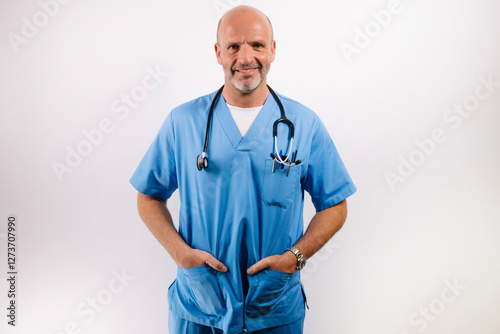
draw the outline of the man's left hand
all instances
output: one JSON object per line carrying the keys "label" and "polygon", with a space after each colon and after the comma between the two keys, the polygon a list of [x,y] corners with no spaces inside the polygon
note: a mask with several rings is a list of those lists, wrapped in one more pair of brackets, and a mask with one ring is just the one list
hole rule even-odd
{"label": "man's left hand", "polygon": [[282,255],[275,255],[264,258],[248,268],[247,273],[251,275],[258,273],[264,269],[269,268],[278,271],[291,274],[296,272],[297,263],[297,259],[293,253],[289,251],[285,251]]}

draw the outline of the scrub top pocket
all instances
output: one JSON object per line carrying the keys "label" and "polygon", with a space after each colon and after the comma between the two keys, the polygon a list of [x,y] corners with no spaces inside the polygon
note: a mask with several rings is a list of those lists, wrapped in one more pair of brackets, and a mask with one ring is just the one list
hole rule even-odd
{"label": "scrub top pocket", "polygon": [[281,164],[275,162],[275,172],[272,171],[273,163],[274,159],[265,159],[264,174],[262,186],[261,197],[265,204],[269,206],[277,206],[285,208],[288,208],[293,201],[296,189],[299,185],[300,179],[300,165],[292,166],[287,177],[288,167],[281,168]]}
{"label": "scrub top pocket", "polygon": [[270,313],[274,311],[280,312],[274,307],[283,294],[287,285],[293,274],[284,273],[271,269],[264,269],[263,271],[249,277],[250,286],[246,301],[246,310],[248,318],[256,318]]}
{"label": "scrub top pocket", "polygon": [[217,277],[217,271],[206,265],[188,268],[180,268],[183,274],[181,279],[186,281],[185,282],[188,288],[183,291],[189,295],[184,298],[191,299],[201,312],[207,315],[215,315],[219,316],[225,313],[225,303],[223,299],[219,283]]}

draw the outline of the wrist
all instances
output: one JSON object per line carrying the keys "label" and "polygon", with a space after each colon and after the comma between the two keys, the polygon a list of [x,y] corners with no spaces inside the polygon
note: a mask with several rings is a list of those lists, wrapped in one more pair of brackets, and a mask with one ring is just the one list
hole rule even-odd
{"label": "wrist", "polygon": [[190,266],[190,262],[192,262],[193,254],[194,249],[189,246],[186,244],[177,249],[175,256],[174,258],[173,256],[174,261],[179,267],[183,268],[188,267]]}
{"label": "wrist", "polygon": [[297,260],[294,254],[288,251],[285,251],[285,252],[281,254],[280,267],[277,271],[281,271],[292,274],[296,272],[297,270]]}
{"label": "wrist", "polygon": [[300,270],[303,269],[306,263],[306,259],[304,255],[296,248],[292,246],[292,247],[287,248],[286,253],[291,253],[295,258],[296,270]]}
{"label": "wrist", "polygon": [[297,261],[297,259],[293,253],[287,250],[283,253],[283,256],[285,256],[287,263],[293,264],[294,267],[296,267]]}

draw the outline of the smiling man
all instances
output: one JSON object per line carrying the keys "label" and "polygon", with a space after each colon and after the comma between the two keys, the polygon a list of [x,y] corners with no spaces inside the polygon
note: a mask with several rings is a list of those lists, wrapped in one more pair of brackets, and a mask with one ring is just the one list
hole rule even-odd
{"label": "smiling man", "polygon": [[[215,47],[216,57],[224,72],[224,86],[218,91],[186,103],[174,109],[167,117],[154,141],[130,181],[138,192],[138,208],[142,219],[153,234],[168,252],[178,266],[177,277],[168,290],[169,312],[169,329],[171,334],[222,333],[232,334],[251,333],[299,334],[303,332],[306,300],[299,273],[309,259],[342,227],[347,215],[346,200],[356,189],[326,129],[315,113],[301,104],[274,92],[267,84],[267,75],[274,60],[276,47],[271,22],[263,13],[252,7],[239,6],[226,13],[219,22]],[[304,190],[309,192],[317,212],[304,234],[303,219]],[[179,231],[175,227],[166,203],[178,187],[180,196]]]}

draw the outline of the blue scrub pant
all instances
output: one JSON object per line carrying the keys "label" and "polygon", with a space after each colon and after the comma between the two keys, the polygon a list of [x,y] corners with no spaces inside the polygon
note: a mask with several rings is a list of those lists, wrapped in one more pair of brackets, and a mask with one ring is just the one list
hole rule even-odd
{"label": "blue scrub pant", "polygon": [[[170,334],[223,334],[222,330],[194,323],[178,317],[173,315],[169,311],[169,318],[168,325]],[[304,318],[290,324],[282,326],[269,328],[252,332],[243,332],[246,334],[302,334],[303,330]]]}

